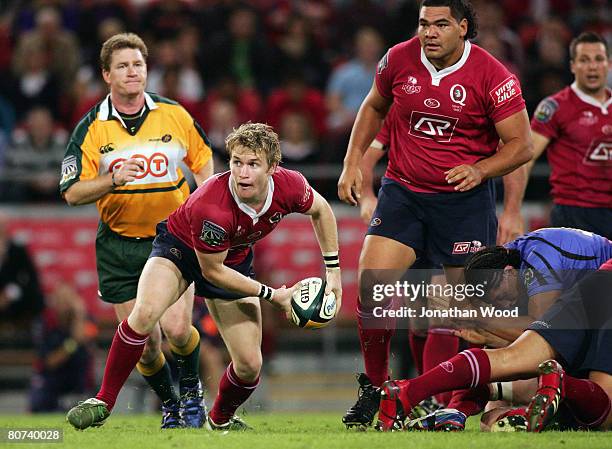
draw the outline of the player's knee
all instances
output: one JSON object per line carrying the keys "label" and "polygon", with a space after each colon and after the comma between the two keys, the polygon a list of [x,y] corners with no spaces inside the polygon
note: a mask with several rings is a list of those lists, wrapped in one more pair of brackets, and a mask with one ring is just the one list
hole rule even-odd
{"label": "player's knee", "polygon": [[154,307],[145,303],[143,304],[137,303],[128,318],[128,323],[133,330],[141,334],[150,334],[155,326],[157,320],[154,313]]}
{"label": "player's knee", "polygon": [[252,382],[256,381],[260,374],[261,369],[262,365],[262,359],[261,352],[257,354],[252,354],[246,357],[242,357],[239,359],[233,361],[233,367],[238,377],[242,380],[246,382]]}
{"label": "player's knee", "polygon": [[177,319],[170,323],[164,323],[163,327],[163,331],[168,340],[175,346],[181,347],[187,344],[191,336],[191,325],[189,321],[181,319]]}

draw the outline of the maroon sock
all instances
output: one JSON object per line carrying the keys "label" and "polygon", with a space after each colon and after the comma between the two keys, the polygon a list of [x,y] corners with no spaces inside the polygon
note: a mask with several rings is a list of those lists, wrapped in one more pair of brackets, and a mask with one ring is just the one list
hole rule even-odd
{"label": "maroon sock", "polygon": [[421,336],[410,330],[409,331],[409,344],[411,351],[413,362],[417,370],[418,375],[422,375],[424,371],[423,362],[423,357],[426,340],[426,336]]}
{"label": "maroon sock", "polygon": [[470,389],[454,390],[450,401],[447,407],[459,410],[467,416],[473,416],[483,411],[489,399],[490,394],[488,384],[484,384]]}
{"label": "maroon sock", "polygon": [[361,310],[361,305],[359,302],[357,311],[359,335],[361,350],[363,357],[366,373],[374,386],[380,387],[388,378],[388,360],[389,356],[391,339],[395,331],[395,320],[389,319],[378,319],[374,318],[371,311]]}
{"label": "maroon sock", "polygon": [[[434,329],[429,331],[425,345],[423,356],[423,369],[426,372],[457,354],[459,346],[459,338],[451,334],[445,329]],[[437,402],[444,405],[448,403],[451,398],[452,392],[446,392],[436,395]]]}
{"label": "maroon sock", "polygon": [[218,393],[213,406],[209,413],[209,415],[213,422],[218,425],[226,423],[229,419],[233,417],[238,407],[244,403],[250,396],[256,388],[259,383],[259,378],[254,382],[246,382],[240,379],[234,370],[233,363],[230,363],[223,375],[220,381],[219,386]]}
{"label": "maroon sock", "polygon": [[571,376],[565,375],[564,379],[565,397],[564,401],[569,407],[577,421],[582,425],[589,428],[596,428],[604,422],[610,412],[611,404],[610,399],[604,390],[596,383],[586,379],[578,379]]}
{"label": "maroon sock", "polygon": [[95,398],[104,401],[107,405],[110,412],[114,406],[118,395],[122,387],[142,355],[148,336],[137,333],[129,326],[126,319],[120,323],[115,334],[108,354],[101,387]]}
{"label": "maroon sock", "polygon": [[422,375],[409,381],[409,387],[401,389],[402,399],[413,406],[432,395],[457,389],[471,388],[488,383],[490,379],[491,368],[488,356],[482,349],[469,349],[458,354]]}

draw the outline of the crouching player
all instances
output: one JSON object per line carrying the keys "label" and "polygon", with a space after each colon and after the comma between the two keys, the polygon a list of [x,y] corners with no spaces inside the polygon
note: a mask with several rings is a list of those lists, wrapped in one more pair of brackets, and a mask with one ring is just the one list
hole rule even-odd
{"label": "crouching player", "polygon": [[[442,391],[469,388],[473,391],[486,386],[489,382],[526,379],[539,375],[538,390],[524,412],[527,431],[543,431],[552,421],[562,401],[571,412],[575,421],[587,429],[610,429],[612,425],[611,405],[612,387],[612,356],[609,349],[612,345],[612,302],[609,298],[612,287],[612,258],[597,271],[581,279],[575,287],[562,294],[556,302],[515,341],[508,347],[490,350],[470,349],[461,353],[419,377],[409,380],[388,381],[383,385],[379,415],[379,429],[384,430],[402,429],[406,411],[424,398]],[[573,373],[584,373],[589,379],[581,379],[567,374],[566,370]]]}
{"label": "crouching player", "polygon": [[207,298],[207,305],[231,356],[231,361],[220,382],[218,394],[207,418],[208,427],[217,430],[243,430],[249,427],[233,413],[245,402],[258,385],[262,363],[261,344],[262,329],[260,299],[264,299],[290,315],[292,294],[298,285],[273,289],[253,279],[253,244],[273,231],[283,217],[294,212],[309,215],[326,263],[326,293],[334,291],[340,308],[341,288],[336,220],[330,206],[308,183],[300,173],[278,167],[281,157],[278,135],[268,125],[248,122],[232,132],[225,141],[230,160],[230,171],[212,177],[202,186],[165,222],[159,224],[150,257],[140,277],[135,307],[128,319],[121,322],[115,334],[107,361],[101,388],[96,397],[86,400],[69,411],[66,419],[78,429],[99,425],[109,416],[121,388],[140,357],[149,334],[165,310],[177,301],[190,284],[194,281],[196,294]]}

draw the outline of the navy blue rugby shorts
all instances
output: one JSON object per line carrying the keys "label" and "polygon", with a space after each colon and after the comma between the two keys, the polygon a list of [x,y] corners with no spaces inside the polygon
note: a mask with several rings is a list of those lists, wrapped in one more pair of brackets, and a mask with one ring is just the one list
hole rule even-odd
{"label": "navy blue rugby shorts", "polygon": [[383,177],[378,197],[378,203],[366,235],[376,235],[390,238],[413,248],[419,258],[428,259],[435,268],[444,265],[462,266],[470,254],[482,248],[496,243],[497,225],[494,184],[490,180],[468,192],[434,193],[422,193],[412,192],[398,182]]}

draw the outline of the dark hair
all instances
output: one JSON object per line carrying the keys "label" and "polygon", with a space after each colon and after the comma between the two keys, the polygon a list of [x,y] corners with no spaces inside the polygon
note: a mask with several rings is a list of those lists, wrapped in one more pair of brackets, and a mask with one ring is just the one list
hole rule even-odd
{"label": "dark hair", "polygon": [[600,43],[604,45],[607,56],[609,54],[609,50],[607,41],[603,37],[597,33],[588,31],[582,33],[571,41],[569,48],[570,58],[571,61],[574,61],[576,54],[576,48],[578,44],[585,43]]}
{"label": "dark hair", "polygon": [[423,7],[449,7],[451,14],[456,21],[459,22],[463,19],[466,19],[468,24],[467,32],[463,39],[474,39],[477,35],[477,30],[478,26],[477,21],[477,17],[473,6],[469,0],[422,0],[420,5],[419,10]]}
{"label": "dark hair", "polygon": [[471,255],[467,260],[464,268],[464,272],[466,284],[476,285],[477,284],[486,284],[487,290],[494,288],[498,285],[501,280],[501,276],[506,266],[511,266],[515,268],[519,268],[521,261],[520,251],[513,249],[508,249],[502,246],[495,246],[486,248]]}

